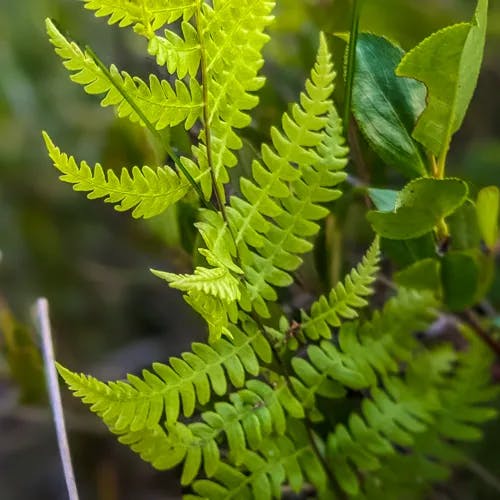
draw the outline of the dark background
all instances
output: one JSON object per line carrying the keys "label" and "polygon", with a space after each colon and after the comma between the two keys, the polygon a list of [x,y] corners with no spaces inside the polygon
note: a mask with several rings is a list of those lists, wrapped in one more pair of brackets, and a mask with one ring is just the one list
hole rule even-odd
{"label": "dark background", "polygon": [[[0,253],[0,307],[31,328],[31,306],[38,295],[49,297],[58,359],[69,368],[87,372],[103,379],[116,379],[185,350],[193,339],[204,339],[203,323],[192,315],[180,296],[150,274],[148,268],[183,269],[189,267],[189,254],[178,248],[181,241],[173,212],[152,221],[136,221],[100,201],[89,201],[58,180],[42,145],[41,130],[46,129],[62,149],[92,163],[99,160],[108,168],[154,163],[156,154],[143,130],[116,118],[111,110],[99,108],[97,99],[86,95],[79,86],[72,84],[46,39],[43,20],[51,16],[78,42],[90,43],[103,60],[142,76],[157,69],[145,50],[145,42],[130,31],[108,26],[74,0],[0,0]],[[23,376],[12,372],[7,361],[8,340],[0,337],[0,500],[66,499],[50,415],[36,387],[21,405]],[[267,136],[270,124],[277,123],[288,102],[296,99],[314,56],[319,29],[330,33],[349,30],[348,0],[280,0],[277,20],[271,29],[272,41],[266,48],[268,85],[261,93],[261,103],[251,128],[245,132],[247,143],[256,145]],[[119,446],[94,416],[64,394],[77,478],[82,500],[178,499],[175,473],[156,473],[126,448]],[[456,137],[447,173],[463,176],[478,187],[499,183],[500,130],[500,3],[492,2],[485,63],[478,89],[462,131]],[[469,18],[475,3],[469,0],[366,0],[361,29],[387,35],[408,50],[437,28]],[[459,471],[450,483],[439,489],[436,498],[500,498],[492,483],[500,481],[500,423],[492,423],[487,430],[487,440],[470,450],[471,465]],[[355,198],[343,214],[342,269],[354,263],[369,240],[360,204]],[[401,187],[402,179],[382,168],[374,157],[372,178]],[[20,373],[42,375],[35,361],[25,361]],[[337,67],[341,67],[344,45],[334,40]],[[500,305],[500,283],[496,283],[490,296],[494,306]],[[343,94],[339,77],[339,101]]]}

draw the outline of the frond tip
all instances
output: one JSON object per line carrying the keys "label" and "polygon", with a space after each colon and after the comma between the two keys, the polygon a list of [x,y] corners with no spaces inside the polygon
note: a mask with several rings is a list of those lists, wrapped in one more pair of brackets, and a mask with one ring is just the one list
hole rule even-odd
{"label": "frond tip", "polygon": [[302,312],[302,329],[306,336],[314,340],[321,337],[329,339],[331,335],[330,327],[341,327],[341,318],[352,319],[357,317],[356,309],[364,307],[368,304],[366,297],[373,293],[372,284],[375,280],[380,256],[380,242],[377,236],[374,242],[367,252],[362,261],[346,278],[344,283],[340,283],[332,289],[328,297],[322,296],[312,305],[310,313]]}
{"label": "frond tip", "polygon": [[105,202],[114,203],[116,211],[125,211],[133,209],[132,215],[136,218],[150,218],[160,214],[172,205],[184,197],[190,189],[190,185],[187,179],[178,175],[174,170],[167,166],[154,170],[146,166],[142,168],[133,167],[131,174],[127,169],[123,168],[119,178],[113,170],[106,170],[98,163],[92,168],[83,160],[79,166],[73,157],[61,152],[59,148],[55,146],[48,134],[43,131],[43,137],[50,157],[55,167],[62,173],[60,179],[73,185],[73,190],[86,192],[89,199],[105,198]]}

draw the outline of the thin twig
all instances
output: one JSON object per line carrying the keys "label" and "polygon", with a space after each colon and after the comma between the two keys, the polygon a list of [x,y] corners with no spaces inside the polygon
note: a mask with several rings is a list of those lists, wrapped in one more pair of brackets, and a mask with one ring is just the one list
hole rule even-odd
{"label": "thin twig", "polygon": [[482,465],[476,461],[472,459],[467,459],[465,462],[465,466],[472,472],[482,479],[484,483],[488,485],[493,489],[500,493],[500,479],[494,475]]}
{"label": "thin twig", "polygon": [[37,327],[42,343],[42,351],[48,391],[50,403],[52,410],[60,454],[62,464],[68,493],[69,500],[78,500],[78,493],[72,463],[66,429],[55,363],[49,313],[48,301],[44,298],[41,298],[36,301],[35,310]]}
{"label": "thin twig", "polygon": [[471,310],[467,310],[461,313],[456,316],[463,322],[469,326],[491,349],[500,359],[500,344],[493,339],[489,334],[482,326],[477,318]]}
{"label": "thin twig", "polygon": [[348,58],[347,69],[346,86],[344,104],[344,118],[343,125],[345,134],[349,130],[349,126],[351,111],[351,107],[356,57],[356,48],[359,30],[359,26],[361,10],[363,0],[353,0],[353,7],[352,20],[348,50]]}

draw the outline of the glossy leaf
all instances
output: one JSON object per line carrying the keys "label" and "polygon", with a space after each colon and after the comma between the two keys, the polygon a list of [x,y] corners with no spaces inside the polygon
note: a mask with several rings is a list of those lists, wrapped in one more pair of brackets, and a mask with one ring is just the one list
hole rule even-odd
{"label": "glossy leaf", "polygon": [[410,77],[425,83],[428,91],[427,101],[428,105],[420,117],[412,136],[437,157],[447,152],[452,135],[460,128],[476,86],[484,50],[487,20],[488,0],[478,0],[477,8],[473,20],[469,23],[462,23],[448,27],[433,34],[406,55],[397,69],[397,75],[404,77]]}
{"label": "glossy leaf", "polygon": [[424,84],[413,79],[396,77],[395,71],[404,55],[404,51],[385,38],[364,32],[359,37],[357,44],[357,51],[352,103],[354,115],[362,132],[372,148],[387,165],[397,168],[409,178],[426,175],[426,166],[419,147],[411,135],[418,118],[425,108],[426,89]]}
{"label": "glossy leaf", "polygon": [[392,212],[372,211],[368,213],[367,217],[377,233],[386,238],[400,240],[412,239],[424,235],[429,232],[445,217],[451,214],[464,203],[468,192],[467,183],[458,179],[447,179],[441,180],[426,178],[420,178],[410,183],[399,193],[396,204],[396,209]]}

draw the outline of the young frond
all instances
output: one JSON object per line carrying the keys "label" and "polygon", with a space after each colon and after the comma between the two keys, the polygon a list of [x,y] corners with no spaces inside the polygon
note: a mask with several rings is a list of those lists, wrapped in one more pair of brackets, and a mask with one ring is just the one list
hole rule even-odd
{"label": "young frond", "polygon": [[300,418],[304,416],[301,405],[291,394],[284,382],[274,388],[259,380],[251,380],[246,383],[246,388],[230,395],[230,401],[215,403],[213,410],[202,412],[201,421],[187,424],[177,422],[164,428],[159,425],[152,429],[144,429],[137,431],[118,432],[120,442],[129,446],[145,460],[160,470],[170,469],[184,462],[181,484],[188,485],[198,475],[202,467],[207,477],[211,477],[222,463],[224,446],[227,446],[228,458],[232,463],[241,464],[248,450],[258,450],[270,434],[284,435],[287,427],[287,414]]}
{"label": "young frond", "polygon": [[170,358],[169,365],[158,363],[153,364],[153,371],[143,370],[141,378],[134,375],[128,375],[128,380],[104,383],[91,376],[74,373],[59,365],[59,372],[70,388],[83,402],[91,406],[91,410],[99,415],[108,426],[116,431],[126,430],[137,431],[145,428],[152,429],[159,423],[163,415],[166,415],[167,425],[171,425],[178,420],[181,411],[184,416],[189,417],[193,414],[197,403],[204,405],[210,400],[212,392],[220,396],[227,393],[229,382],[236,387],[244,386],[247,373],[254,376],[258,375],[260,368],[259,360],[265,363],[270,363],[272,355],[270,346],[256,326],[250,321],[246,321],[241,329],[233,325],[230,329],[232,337],[231,341],[221,339],[211,345],[196,343],[192,344],[192,352],[186,352],[179,358]]}
{"label": "young frond", "polygon": [[225,303],[230,304],[240,299],[241,294],[238,280],[224,267],[213,268],[197,267],[192,275],[181,275],[154,270],[152,271],[156,276],[169,282],[170,286],[179,290],[187,292],[200,292],[220,299]]}
{"label": "young frond", "polygon": [[118,23],[119,27],[133,26],[135,31],[141,34],[149,34],[159,29],[166,24],[170,24],[181,18],[187,21],[193,16],[199,3],[199,0],[143,0],[139,1],[135,0],[84,0],[86,9],[95,11],[96,17],[109,17],[108,24],[114,24]]}
{"label": "young frond", "polygon": [[[191,128],[201,115],[203,105],[202,90],[200,85],[194,79],[188,88],[181,80],[176,80],[174,89],[165,79],[161,81],[155,76],[150,74],[149,85],[138,77],[133,77],[124,71],[120,71],[113,65],[107,70],[103,69],[97,62],[94,56],[87,51],[82,51],[76,43],[71,42],[62,35],[51,21],[47,20],[46,25],[48,34],[57,54],[62,58],[65,67],[70,71],[72,80],[83,86],[87,93],[93,95],[105,95],[101,102],[102,107],[113,106],[117,109],[118,116],[145,125],[143,116],[158,130],[183,123],[187,129]],[[141,111],[141,115],[137,114],[137,109]]]}
{"label": "young frond", "polygon": [[373,293],[372,285],[376,278],[380,256],[380,244],[378,236],[357,267],[353,269],[346,278],[344,283],[340,282],[331,291],[327,297],[321,296],[312,306],[309,314],[304,311],[301,312],[302,323],[301,328],[305,335],[314,341],[320,338],[331,339],[331,327],[340,327],[341,319],[353,319],[357,317],[356,309],[364,307],[368,304],[366,297]]}
{"label": "young frond", "polygon": [[134,167],[131,172],[124,168],[119,176],[112,170],[105,171],[99,163],[92,168],[84,161],[78,164],[73,157],[61,152],[59,148],[55,146],[49,136],[44,131],[43,135],[49,155],[57,169],[62,173],[60,179],[73,185],[73,190],[86,192],[89,199],[105,198],[106,202],[115,204],[115,210],[124,211],[133,209],[132,214],[135,218],[149,218],[160,214],[185,196],[191,187],[186,178],[177,174],[174,170],[167,166],[154,170],[146,166],[142,168]]}
{"label": "young frond", "polygon": [[299,255],[311,250],[312,245],[306,238],[313,236],[320,230],[316,221],[326,216],[329,211],[319,204],[337,199],[341,193],[334,187],[345,179],[345,174],[336,171],[347,163],[344,157],[335,157],[332,150],[332,161],[327,165],[318,153],[318,149],[332,142],[334,133],[341,154],[345,155],[347,151],[343,146],[344,141],[338,130],[338,119],[330,99],[335,75],[325,38],[321,36],[317,59],[310,78],[306,83],[306,92],[301,94],[300,103],[293,106],[291,114],[284,114],[282,121],[283,133],[274,127],[271,132],[273,147],[263,145],[262,150],[262,162],[255,160],[252,167],[253,181],[241,178],[240,186],[244,199],[235,196],[231,198],[227,213],[242,262],[247,282],[241,302],[242,307],[248,311],[253,308],[262,316],[268,316],[266,301],[276,300],[277,296],[272,286],[288,286],[292,281],[290,274],[298,268],[302,261]]}
{"label": "young frond", "polygon": [[193,79],[197,76],[200,67],[201,59],[201,49],[197,31],[193,25],[187,22],[181,23],[182,37],[170,30],[165,30],[164,36],[155,35],[149,40],[148,49],[149,54],[155,57],[158,65],[165,66],[170,74],[176,74],[181,79],[188,75]]}
{"label": "young frond", "polygon": [[[261,53],[269,38],[264,32],[274,18],[270,15],[276,2],[269,0],[215,0],[211,6],[203,1],[200,14],[197,19],[202,66],[202,76],[207,98],[204,128],[200,136],[205,146],[193,150],[201,169],[211,169],[217,183],[226,183],[229,179],[227,168],[234,167],[237,161],[234,152],[242,147],[242,142],[234,130],[249,126],[250,120],[249,111],[258,104],[258,98],[253,94],[263,86],[265,79],[258,75],[264,63]],[[211,186],[207,186],[204,191],[209,191]]]}

